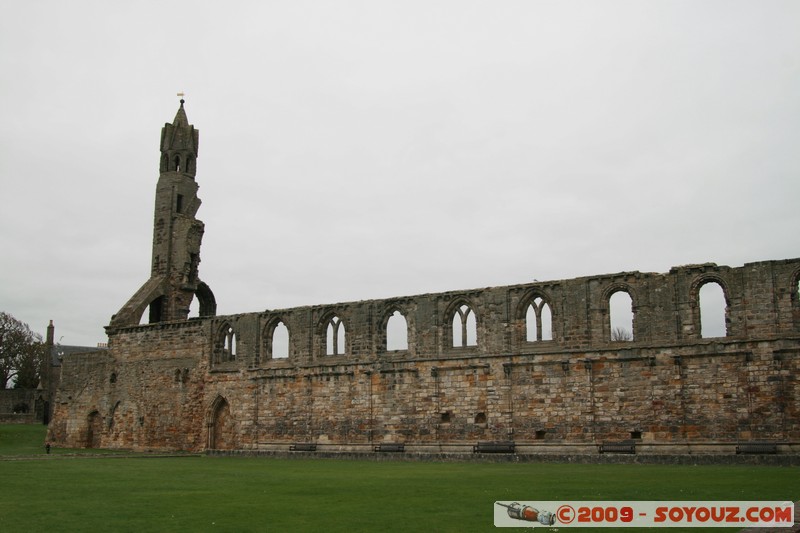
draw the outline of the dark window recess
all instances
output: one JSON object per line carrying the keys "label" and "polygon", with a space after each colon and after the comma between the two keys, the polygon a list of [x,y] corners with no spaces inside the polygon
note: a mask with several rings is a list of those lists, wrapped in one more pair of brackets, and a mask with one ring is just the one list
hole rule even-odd
{"label": "dark window recess", "polygon": [[630,438],[633,439],[641,439],[642,437],[642,432],[640,431],[631,431],[630,434]]}
{"label": "dark window recess", "polygon": [[176,204],[176,212],[178,213],[182,213],[183,209],[183,195],[179,194],[177,195]]}

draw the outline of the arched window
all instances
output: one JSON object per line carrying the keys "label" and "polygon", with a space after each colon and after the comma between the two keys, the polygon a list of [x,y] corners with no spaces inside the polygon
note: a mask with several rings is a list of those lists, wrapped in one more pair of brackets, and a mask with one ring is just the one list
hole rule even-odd
{"label": "arched window", "polygon": [[610,336],[610,341],[630,341],[634,340],[633,331],[633,315],[632,298],[625,290],[618,290],[612,294],[609,300]]}
{"label": "arched window", "polygon": [[236,335],[232,327],[228,327],[225,337],[225,341],[223,350],[224,356],[224,360],[229,361],[234,361],[236,358],[236,343],[237,345]]}
{"label": "arched window", "polygon": [[282,322],[278,322],[272,332],[271,344],[270,346],[271,350],[270,355],[272,359],[288,358],[289,354],[289,332],[287,327]]}
{"label": "arched window", "polygon": [[215,345],[215,349],[213,355],[213,363],[223,363],[236,360],[236,335],[233,328],[228,323],[220,329],[220,333],[217,341]]}
{"label": "arched window", "polygon": [[334,315],[330,319],[328,322],[326,334],[326,355],[341,355],[345,353],[345,328],[344,324],[339,317]]}
{"label": "arched window", "polygon": [[700,313],[700,329],[702,338],[725,337],[727,333],[726,320],[726,313],[727,305],[724,290],[720,284],[712,281],[704,284],[700,287],[698,296]]}
{"label": "arched window", "polygon": [[456,310],[453,316],[452,323],[453,347],[464,347],[477,345],[477,324],[475,314],[468,305],[462,304]]}
{"label": "arched window", "polygon": [[395,310],[393,314],[388,318],[386,329],[386,351],[393,351],[408,350],[408,329],[407,320],[399,310]]}
{"label": "arched window", "polygon": [[541,297],[537,297],[528,305],[526,315],[526,341],[531,342],[546,340],[552,340],[552,313],[549,305]]}

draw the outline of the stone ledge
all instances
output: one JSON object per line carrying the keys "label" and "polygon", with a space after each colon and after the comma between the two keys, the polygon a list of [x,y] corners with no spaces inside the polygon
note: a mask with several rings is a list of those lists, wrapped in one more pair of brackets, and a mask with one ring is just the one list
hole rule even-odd
{"label": "stone ledge", "polygon": [[540,463],[609,464],[717,465],[782,466],[800,466],[800,455],[691,455],[687,454],[675,455],[644,455],[556,454],[485,454],[463,453],[432,453],[406,452],[402,454],[381,454],[370,451],[360,452],[339,452],[327,451],[303,452],[250,450],[208,450],[205,455],[214,457],[304,458],[327,459],[366,460],[382,461],[386,460],[436,462],[479,462],[494,463],[515,462]]}

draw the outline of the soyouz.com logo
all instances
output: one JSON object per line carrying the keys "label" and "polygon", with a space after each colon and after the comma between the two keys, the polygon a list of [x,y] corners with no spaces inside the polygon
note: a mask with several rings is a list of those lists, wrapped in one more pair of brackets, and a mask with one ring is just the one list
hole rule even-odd
{"label": "soyouz.com logo", "polygon": [[494,503],[494,526],[499,527],[720,527],[788,527],[793,526],[794,504],[790,501],[632,501],[626,502],[606,501],[498,501]]}

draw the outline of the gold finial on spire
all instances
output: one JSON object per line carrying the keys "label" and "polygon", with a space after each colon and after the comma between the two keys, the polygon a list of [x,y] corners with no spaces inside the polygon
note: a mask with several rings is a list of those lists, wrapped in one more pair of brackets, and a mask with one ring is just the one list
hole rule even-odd
{"label": "gold finial on spire", "polygon": [[180,103],[182,104],[186,103],[185,102],[184,98],[185,94],[184,92],[179,92],[178,91],[177,96],[180,97]]}

